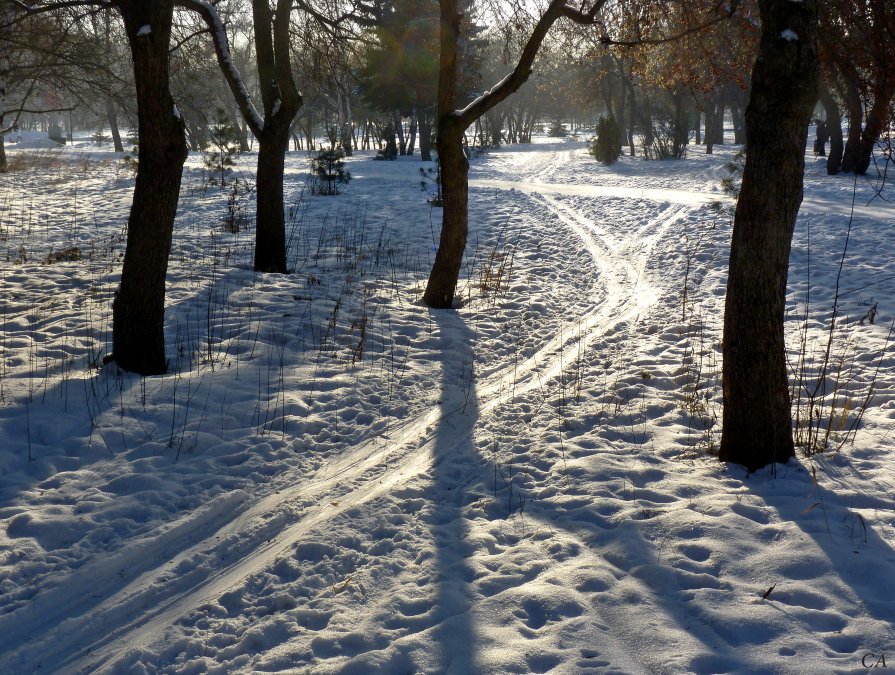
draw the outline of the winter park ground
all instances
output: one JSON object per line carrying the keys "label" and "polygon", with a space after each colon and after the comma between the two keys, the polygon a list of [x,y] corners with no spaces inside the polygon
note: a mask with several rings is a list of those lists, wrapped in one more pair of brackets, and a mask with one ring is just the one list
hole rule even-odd
{"label": "winter park ground", "polygon": [[[229,189],[206,188],[200,156],[191,156],[186,166],[168,280],[167,329],[170,374],[144,379],[101,364],[110,344],[110,304],[119,273],[134,176],[117,156],[84,143],[58,151],[10,149],[15,170],[0,183],[0,266],[0,672],[685,673],[860,673],[881,662],[895,668],[895,360],[887,337],[895,306],[895,206],[875,196],[872,180],[826,176],[823,160],[807,157],[806,190],[791,257],[787,331],[803,435],[807,393],[827,350],[831,311],[852,206],[855,214],[842,270],[827,382],[810,413],[829,449],[752,475],[718,462],[721,324],[733,203],[719,185],[737,148],[721,147],[710,157],[697,148],[682,162],[623,161],[607,169],[587,156],[584,142],[541,139],[533,145],[496,150],[471,161],[471,238],[457,310],[430,311],[420,301],[441,220],[420,189],[419,161],[376,162],[366,153],[348,161],[354,178],[336,198],[303,192],[309,158],[300,152],[288,157],[290,276],[252,273],[252,195],[243,189],[228,208]],[[237,173],[251,181],[254,156],[241,157]]]}

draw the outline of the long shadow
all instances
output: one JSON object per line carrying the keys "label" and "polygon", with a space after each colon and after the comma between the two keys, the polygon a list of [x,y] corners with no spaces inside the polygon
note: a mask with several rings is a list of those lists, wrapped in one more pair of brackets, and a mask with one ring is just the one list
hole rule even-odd
{"label": "long shadow", "polygon": [[[478,643],[475,628],[473,570],[467,560],[473,551],[464,512],[469,503],[482,496],[472,492],[488,468],[488,460],[475,448],[474,431],[480,417],[480,403],[476,394],[474,378],[474,334],[456,311],[432,311],[433,320],[438,327],[442,359],[441,395],[440,402],[442,413],[434,434],[433,461],[433,499],[435,506],[431,524],[437,559],[437,637],[441,651],[438,672],[453,673],[482,672],[483,666],[475,650]],[[597,553],[608,546],[616,546],[612,566],[652,587],[670,582],[672,575],[650,569],[657,556],[655,544],[645,539],[633,520],[628,527],[611,522],[594,507],[588,506],[570,511],[560,505],[535,500],[525,505],[525,517],[548,524],[550,528],[571,533]],[[748,666],[750,660],[741,658],[735,649],[706,626],[691,636],[704,648],[687,664],[703,672],[722,672]],[[672,588],[664,587],[653,593],[664,621],[678,623],[681,631],[689,630],[682,623],[683,611]],[[594,650],[583,648],[569,652],[567,666],[593,667]],[[629,645],[619,645],[617,657],[624,660]],[[636,665],[630,661],[619,661],[631,672],[639,672]],[[647,633],[643,644],[648,647],[655,644]]]}
{"label": "long shadow", "polygon": [[438,327],[442,359],[441,397],[440,402],[442,412],[434,436],[433,458],[434,508],[431,525],[433,539],[435,543],[438,574],[437,585],[437,635],[441,650],[439,672],[463,674],[479,672],[476,662],[471,592],[467,585],[472,581],[473,573],[466,560],[471,550],[467,540],[469,533],[463,511],[468,501],[467,487],[464,478],[469,472],[470,464],[481,465],[483,461],[474,448],[473,432],[479,417],[479,408],[474,379],[474,336],[461,316],[454,310],[432,310],[431,315]]}
{"label": "long shadow", "polygon": [[[577,644],[582,649],[570,650],[567,664],[590,669],[599,655],[603,666],[613,666],[621,672],[746,672],[753,663],[736,644],[729,644],[710,623],[699,621],[686,606],[683,596],[701,588],[713,589],[721,587],[707,583],[707,574],[694,574],[687,570],[679,570],[662,561],[662,553],[654,542],[644,537],[643,522],[661,515],[664,504],[656,504],[657,510],[643,508],[641,517],[620,520],[579,499],[569,500],[570,506],[546,500],[528,499],[521,518],[528,521],[528,526],[567,533],[585,545],[591,554],[602,560],[593,567],[594,577],[573,587],[584,594],[595,593],[594,608],[606,631],[592,644]],[[611,608],[602,605],[601,595],[610,598],[616,595],[615,584],[633,581],[645,587],[644,598],[629,609],[614,599]],[[677,641],[674,631],[685,633],[694,641],[685,646]],[[643,487],[637,480],[629,479],[634,491]],[[584,495],[592,502],[592,495],[585,490]],[[677,655],[669,660],[667,656],[673,652]],[[647,600],[654,602],[647,610]],[[629,583],[625,592],[631,592]]]}
{"label": "long shadow", "polygon": [[[817,472],[817,480],[812,476],[813,472],[794,462],[777,468],[778,478],[760,481],[748,479],[743,483],[769,507],[776,511],[781,522],[794,524],[805,536],[813,541],[823,556],[809,556],[811,552],[806,549],[804,559],[794,563],[789,562],[781,566],[781,578],[778,589],[785,593],[804,586],[806,580],[834,575],[853,592],[858,606],[851,609],[862,612],[883,627],[881,634],[849,635],[846,626],[833,626],[834,634],[824,636],[823,640],[831,650],[856,667],[865,651],[879,653],[895,644],[895,549],[877,533],[871,520],[859,512],[891,513],[892,497],[884,489],[874,490],[869,479],[866,484],[867,490],[846,498],[820,484],[829,480],[836,481],[837,468],[830,466],[836,459],[827,461],[827,473]],[[796,593],[792,606],[797,608],[803,604]],[[856,469],[852,481],[861,478]],[[818,632],[831,627],[816,626]]]}

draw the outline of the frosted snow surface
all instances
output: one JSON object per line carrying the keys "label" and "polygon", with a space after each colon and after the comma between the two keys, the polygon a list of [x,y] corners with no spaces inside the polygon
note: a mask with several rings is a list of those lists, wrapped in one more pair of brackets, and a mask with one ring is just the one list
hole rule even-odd
{"label": "frosted snow surface", "polygon": [[[612,168],[594,163],[582,142],[541,140],[472,159],[469,249],[456,310],[432,312],[419,303],[441,218],[420,190],[419,161],[373,162],[367,152],[347,161],[354,178],[339,197],[309,196],[305,154],[288,155],[290,276],[252,273],[252,203],[244,196],[233,223],[225,223],[228,190],[205,184],[200,156],[189,157],[169,268],[166,324],[170,374],[143,379],[101,364],[110,338],[110,302],[118,281],[133,177],[116,155],[77,142],[56,152],[9,149],[11,162],[28,160],[28,168],[8,174],[0,188],[0,241],[4,249],[0,358],[0,672],[691,673],[748,672],[863,673],[862,658],[895,650],[895,535],[893,441],[895,366],[886,335],[893,315],[895,206],[873,197],[874,182],[825,175],[824,162],[807,157],[806,194],[792,249],[787,328],[793,371],[803,339],[812,366],[824,352],[839,261],[855,194],[853,232],[840,279],[840,310],[832,348],[840,387],[821,403],[834,409],[829,446],[837,449],[866,401],[864,420],[842,448],[749,475],[716,461],[720,407],[720,344],[732,201],[718,187],[734,148],[666,163],[624,158]],[[250,175],[256,157],[245,154],[236,170]]]}

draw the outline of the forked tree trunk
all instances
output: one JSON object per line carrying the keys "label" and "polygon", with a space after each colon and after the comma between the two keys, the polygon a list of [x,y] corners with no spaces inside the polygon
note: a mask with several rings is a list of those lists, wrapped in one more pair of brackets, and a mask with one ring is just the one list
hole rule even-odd
{"label": "forked tree trunk", "polygon": [[747,137],[746,163],[734,221],[724,321],[723,358],[723,427],[719,459],[741,464],[752,471],[774,462],[785,462],[794,455],[788,375],[785,356],[784,317],[788,262],[794,225],[803,194],[804,159],[808,125],[817,95],[818,50],[817,43],[817,0],[805,0],[799,3],[759,0],[762,31],[758,57],[753,71],[751,96],[746,115]]}
{"label": "forked tree trunk", "polygon": [[[257,191],[255,270],[263,272],[287,273],[285,233],[284,194],[283,182],[285,155],[288,150],[291,125],[303,103],[292,74],[289,36],[291,0],[277,0],[275,10],[267,0],[252,0],[254,42],[263,109],[263,118],[257,111],[233,62],[223,23],[214,6],[209,3],[190,0],[175,0],[181,5],[198,13],[205,21],[212,35],[219,65],[243,117],[259,143],[259,150],[256,181]],[[309,137],[309,149],[313,145]]]}
{"label": "forked tree trunk", "polygon": [[452,306],[468,232],[468,163],[462,147],[466,130],[491,109],[520,88],[532,73],[532,64],[548,31],[560,17],[565,16],[579,23],[593,23],[596,14],[606,0],[595,2],[587,13],[566,4],[564,0],[552,0],[532,30],[514,70],[494,87],[461,110],[455,110],[461,17],[459,0],[440,0],[440,43],[437,103],[438,127],[437,145],[441,170],[443,206],[443,219],[439,246],[423,299],[428,306],[436,308],[448,308]]}
{"label": "forked tree trunk", "polygon": [[168,50],[173,12],[173,0],[159,0],[151,4],[137,0],[119,0],[117,4],[124,20],[132,53],[136,90],[139,137],[139,165],[128,225],[127,241],[120,284],[113,303],[113,358],[121,368],[146,375],[166,372],[164,333],[165,281],[183,167],[187,154],[183,121],[176,109],[169,87]]}
{"label": "forked tree trunk", "polygon": [[826,112],[826,122],[830,137],[830,148],[827,158],[827,175],[836,175],[840,169],[843,157],[843,138],[841,126],[842,122],[838,103],[826,85],[821,85],[819,92],[819,98]]}

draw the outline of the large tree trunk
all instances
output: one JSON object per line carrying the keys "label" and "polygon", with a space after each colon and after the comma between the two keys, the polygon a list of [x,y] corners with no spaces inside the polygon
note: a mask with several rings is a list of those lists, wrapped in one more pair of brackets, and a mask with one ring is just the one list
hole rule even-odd
{"label": "large tree trunk", "polygon": [[468,233],[468,162],[462,147],[463,130],[452,120],[443,118],[436,141],[440,165],[443,205],[443,219],[439,245],[423,299],[428,306],[436,308],[448,308],[452,307]]}
{"label": "large tree trunk", "polygon": [[819,90],[819,99],[825,110],[827,127],[830,137],[830,148],[827,158],[827,174],[836,175],[840,169],[843,157],[843,142],[841,113],[837,101],[825,84],[822,84]]}
{"label": "large tree trunk", "polygon": [[264,131],[258,139],[259,147],[256,182],[257,189],[256,240],[254,267],[257,272],[278,273],[287,273],[286,253],[284,189],[283,185],[285,157],[289,143],[289,121],[268,119]]}
{"label": "large tree trunk", "polygon": [[800,3],[759,0],[762,28],[759,55],[753,70],[751,98],[746,114],[747,158],[734,222],[724,322],[723,359],[723,429],[719,459],[739,463],[753,471],[773,462],[784,462],[794,455],[788,376],[785,357],[784,316],[788,263],[794,225],[803,194],[804,161],[808,124],[817,94],[818,49],[817,44],[817,0],[806,0]]}
{"label": "large tree trunk", "polygon": [[176,109],[169,87],[168,49],[173,11],[173,0],[159,0],[151,4],[136,0],[119,0],[118,4],[128,35],[132,54],[136,89],[139,137],[139,166],[129,220],[127,242],[120,284],[113,303],[113,357],[121,368],[145,375],[165,373],[164,316],[165,280],[183,167],[187,154],[183,121]]}
{"label": "large tree trunk", "polygon": [[465,128],[454,113],[457,81],[457,65],[459,54],[458,40],[461,19],[457,0],[440,0],[440,43],[439,76],[437,98],[437,133],[436,144],[440,165],[443,205],[440,241],[423,299],[425,304],[434,308],[452,308],[468,231],[468,163],[462,146]]}
{"label": "large tree trunk", "polygon": [[[263,125],[258,125],[257,118],[243,111],[248,123],[254,120],[259,147],[256,181],[257,191],[255,270],[260,272],[287,273],[285,230],[284,195],[283,183],[285,156],[288,150],[290,126],[304,102],[294,82],[290,62],[289,20],[291,0],[277,0],[275,13],[271,11],[268,0],[252,0],[256,55],[259,79],[263,84],[261,94],[264,110]],[[247,108],[247,101],[242,98],[242,106]]]}

